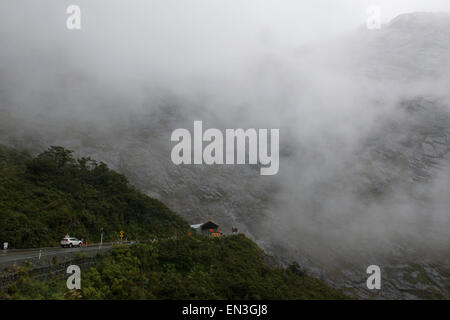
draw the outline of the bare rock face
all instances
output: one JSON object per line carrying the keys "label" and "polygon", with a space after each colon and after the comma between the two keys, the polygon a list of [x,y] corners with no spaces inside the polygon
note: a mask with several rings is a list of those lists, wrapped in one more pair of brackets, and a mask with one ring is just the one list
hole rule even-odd
{"label": "bare rock face", "polygon": [[363,45],[359,48],[371,48],[363,56],[361,61],[365,66],[368,74],[372,77],[385,80],[394,79],[400,81],[417,81],[421,80],[434,81],[443,77],[448,77],[448,71],[450,67],[450,58],[448,54],[450,47],[450,14],[420,13],[399,15],[378,32],[365,31],[358,35],[358,40]]}

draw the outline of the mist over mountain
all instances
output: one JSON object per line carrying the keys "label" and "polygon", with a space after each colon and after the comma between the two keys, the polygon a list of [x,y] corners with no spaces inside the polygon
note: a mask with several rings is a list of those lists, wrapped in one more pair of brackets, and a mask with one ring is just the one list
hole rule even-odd
{"label": "mist over mountain", "polygon": [[[146,24],[139,19],[134,23],[112,27],[106,20],[86,22],[90,35],[70,33],[55,27],[59,22],[56,18],[40,20],[34,28],[5,17],[0,24],[0,143],[37,152],[55,144],[75,150],[77,156],[90,155],[124,174],[148,195],[161,200],[192,223],[199,223],[209,218],[221,225],[224,233],[236,226],[281,261],[294,259],[336,287],[356,289],[358,296],[370,296],[365,290],[365,268],[371,264],[381,265],[385,286],[381,297],[423,297],[436,292],[442,297],[449,297],[450,260],[449,170],[450,106],[450,15],[437,13],[413,13],[399,16],[379,30],[359,29],[332,39],[294,46],[281,46],[267,34],[249,44],[251,28],[243,28],[241,32],[223,31],[222,37],[196,36],[196,28],[177,38],[172,36],[183,24],[165,30],[165,39],[152,38],[159,31],[145,28]],[[179,127],[192,130],[193,120],[202,120],[206,128],[280,128],[280,173],[264,178],[254,166],[175,166],[170,159],[170,133]],[[90,16],[99,9],[93,5]],[[58,10],[53,7],[45,16]],[[11,5],[10,10],[21,10]]]}

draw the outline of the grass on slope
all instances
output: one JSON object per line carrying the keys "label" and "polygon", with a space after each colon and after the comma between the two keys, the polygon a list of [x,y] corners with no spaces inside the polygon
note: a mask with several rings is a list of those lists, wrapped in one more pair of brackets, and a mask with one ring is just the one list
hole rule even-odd
{"label": "grass on slope", "polygon": [[82,272],[82,288],[78,291],[70,291],[65,288],[65,278],[61,277],[45,282],[38,282],[25,278],[18,285],[10,286],[9,290],[0,297],[10,299],[181,299],[248,299],[252,300],[265,299],[346,299],[345,295],[328,287],[319,280],[311,277],[294,264],[285,269],[269,267],[265,262],[264,254],[255,243],[243,235],[235,235],[218,238],[209,238],[202,236],[195,236],[134,245],[130,247],[122,246],[114,248],[109,255],[103,256],[94,268]]}

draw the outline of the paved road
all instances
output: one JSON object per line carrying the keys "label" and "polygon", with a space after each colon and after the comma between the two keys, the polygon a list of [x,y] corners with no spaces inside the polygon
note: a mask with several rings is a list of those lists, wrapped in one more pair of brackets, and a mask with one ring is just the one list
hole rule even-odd
{"label": "paved road", "polygon": [[[93,244],[86,247],[80,248],[70,248],[52,247],[42,248],[22,249],[4,250],[0,250],[0,264],[8,263],[25,260],[29,260],[42,258],[51,256],[51,257],[55,256],[71,254],[75,254],[78,252],[82,253],[85,252],[89,252],[101,250],[107,250],[112,249],[113,243],[104,243],[99,250],[99,244]],[[129,245],[134,242],[127,242],[123,244]]]}

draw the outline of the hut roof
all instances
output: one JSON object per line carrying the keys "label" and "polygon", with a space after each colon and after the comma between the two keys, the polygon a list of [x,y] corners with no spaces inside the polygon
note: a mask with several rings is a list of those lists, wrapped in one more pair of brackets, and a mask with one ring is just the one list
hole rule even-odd
{"label": "hut roof", "polygon": [[207,229],[214,229],[219,227],[218,225],[211,221],[209,221],[201,225],[201,228],[202,230]]}

